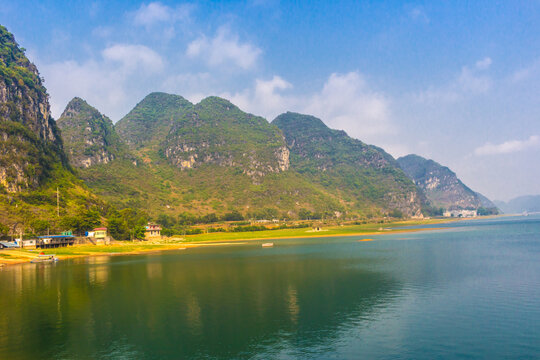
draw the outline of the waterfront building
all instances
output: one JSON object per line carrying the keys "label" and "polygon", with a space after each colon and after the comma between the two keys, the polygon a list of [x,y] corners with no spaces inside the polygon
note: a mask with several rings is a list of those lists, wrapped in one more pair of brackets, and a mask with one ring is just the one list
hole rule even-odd
{"label": "waterfront building", "polygon": [[148,240],[154,238],[161,237],[161,226],[155,223],[148,223],[146,227],[145,228],[145,238]]}

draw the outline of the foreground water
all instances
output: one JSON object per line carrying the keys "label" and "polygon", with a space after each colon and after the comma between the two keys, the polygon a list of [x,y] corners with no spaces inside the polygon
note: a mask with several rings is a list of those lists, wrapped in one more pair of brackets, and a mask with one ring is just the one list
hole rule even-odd
{"label": "foreground water", "polygon": [[446,225],[444,230],[379,236],[373,242],[358,242],[359,237],[288,239],[275,241],[275,247],[264,249],[256,242],[235,246],[191,249],[150,255],[78,259],[50,265],[25,264],[0,269],[0,359],[244,359],[297,358],[334,359],[384,358],[430,359],[475,358],[540,358],[540,217],[523,217],[469,221]]}

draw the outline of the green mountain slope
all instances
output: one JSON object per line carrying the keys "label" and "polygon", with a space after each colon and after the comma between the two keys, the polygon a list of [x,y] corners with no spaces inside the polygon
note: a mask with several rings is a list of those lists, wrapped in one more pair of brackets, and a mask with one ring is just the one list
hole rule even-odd
{"label": "green mountain slope", "polygon": [[408,215],[420,215],[421,202],[414,185],[406,176],[392,157],[381,149],[349,137],[345,132],[329,129],[321,120],[311,116],[288,112],[277,117],[272,123],[281,129],[284,134],[291,153],[291,169],[306,177],[311,182],[322,186],[327,190],[337,194],[346,202],[349,208],[359,211],[380,211],[385,212],[398,211]]}
{"label": "green mountain slope", "polygon": [[156,92],[148,95],[132,109],[129,113],[116,123],[115,127],[117,132],[131,148],[137,148],[157,142],[161,142],[169,132],[172,125],[177,118],[184,112],[192,107],[192,104],[181,96]]}
{"label": "green mountain slope", "polygon": [[73,173],[67,161],[59,131],[50,114],[48,96],[37,69],[26,57],[14,38],[5,27],[0,26],[0,217],[2,224],[10,226],[12,231],[20,229],[25,230],[32,222],[41,221],[50,225],[60,220],[56,215],[56,189],[60,189],[60,215],[72,214],[82,208],[100,203]]}
{"label": "green mountain slope", "polygon": [[[381,149],[351,138],[341,131],[331,130],[316,118],[292,113],[283,114],[270,124],[264,119],[244,112],[227,100],[216,97],[209,97],[194,105],[187,104],[181,97],[160,93],[153,93],[140,103],[114,129],[123,133],[120,139],[132,145],[130,154],[136,161],[117,158],[80,169],[80,173],[90,187],[104,199],[118,206],[144,209],[152,215],[166,214],[174,216],[184,213],[200,216],[213,213],[220,215],[236,210],[248,217],[263,218],[290,217],[363,217],[387,215],[420,215],[421,201],[416,188],[397,165],[395,160]],[[76,119],[82,123],[74,127],[84,128],[95,112],[88,111]],[[141,138],[140,125],[153,131],[153,136]],[[73,146],[71,138],[66,137],[66,147]]]}
{"label": "green mountain slope", "polygon": [[284,138],[280,130],[260,117],[245,113],[227,100],[216,97],[208,97],[183,114],[179,120],[175,122],[163,146],[165,155],[172,164],[182,169],[195,168],[205,164],[211,164],[236,168],[254,179],[262,177],[269,173],[279,173],[287,170],[289,166],[289,152],[286,146]]}
{"label": "green mountain slope", "polygon": [[[337,197],[310,183],[297,173],[288,171],[288,151],[281,131],[263,119],[243,112],[226,100],[211,96],[187,110],[183,102],[178,103],[179,109],[169,107],[168,112],[172,125],[168,135],[159,141],[158,137],[142,143],[130,153],[137,161],[130,161],[117,157],[108,162],[95,163],[79,170],[81,176],[90,187],[105,200],[118,206],[144,209],[153,215],[166,214],[173,216],[186,212],[195,215],[215,213],[219,215],[236,210],[247,216],[258,217],[267,217],[297,216],[301,210],[334,215],[335,211],[343,212],[344,208]],[[143,122],[150,128],[160,128],[163,118],[163,111],[148,109]],[[86,111],[76,118],[79,124],[71,123],[74,128],[84,128],[95,112]],[[125,129],[126,142],[137,143],[137,132],[132,130],[129,122]],[[172,95],[155,93],[151,100],[156,104],[164,103]],[[72,137],[66,137],[66,147],[74,146]]]}
{"label": "green mountain slope", "polygon": [[468,187],[447,167],[443,166],[436,162],[416,155],[411,154],[400,158],[397,160],[399,164],[404,171],[424,194],[434,207],[441,207],[449,210],[491,208],[495,213],[496,207],[492,202],[482,195],[472,190]]}

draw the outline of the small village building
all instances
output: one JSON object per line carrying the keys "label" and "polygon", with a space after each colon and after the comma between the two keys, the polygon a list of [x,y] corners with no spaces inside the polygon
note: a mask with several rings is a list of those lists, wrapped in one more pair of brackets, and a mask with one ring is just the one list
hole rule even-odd
{"label": "small village building", "polygon": [[145,237],[147,240],[150,239],[154,238],[161,237],[161,229],[160,225],[153,223],[148,223],[145,229]]}
{"label": "small village building", "polygon": [[108,230],[105,226],[100,228],[96,228],[89,232],[85,233],[86,238],[87,237],[89,241],[95,245],[107,245],[111,243],[111,238],[108,234]]}
{"label": "small village building", "polygon": [[[44,236],[40,236],[35,240],[33,240],[36,248],[54,248],[72,246],[75,241],[75,237],[72,235],[48,235]],[[29,247],[26,244],[25,242],[25,247]]]}
{"label": "small village building", "polygon": [[31,239],[21,240],[20,238],[16,238],[18,239],[15,239],[15,243],[16,243],[18,247],[23,248],[36,248],[37,239]]}
{"label": "small village building", "polygon": [[101,227],[103,228],[97,228],[93,229],[93,237],[96,239],[105,239],[107,236],[107,228],[105,227]]}

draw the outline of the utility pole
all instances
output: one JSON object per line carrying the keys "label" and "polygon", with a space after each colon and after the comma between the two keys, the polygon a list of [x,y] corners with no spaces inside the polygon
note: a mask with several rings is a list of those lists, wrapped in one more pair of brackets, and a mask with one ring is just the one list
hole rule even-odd
{"label": "utility pole", "polygon": [[59,218],[59,187],[57,187],[57,215]]}

